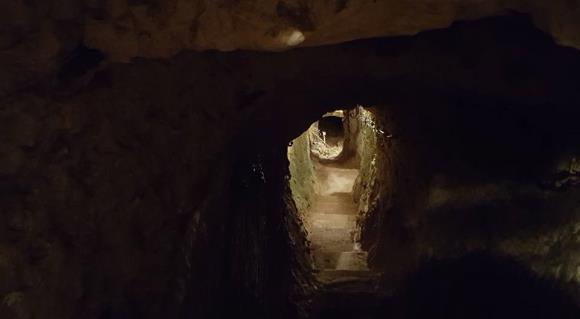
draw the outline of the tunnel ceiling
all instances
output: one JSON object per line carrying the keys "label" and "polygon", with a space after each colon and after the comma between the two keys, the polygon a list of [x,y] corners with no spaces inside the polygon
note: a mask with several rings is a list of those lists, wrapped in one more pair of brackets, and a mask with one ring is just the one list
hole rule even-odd
{"label": "tunnel ceiling", "polygon": [[[569,46],[580,47],[578,18],[580,14],[578,1],[562,0],[547,1],[539,0],[424,0],[418,1],[334,0],[147,0],[68,0],[37,3],[28,1],[7,1],[0,5],[4,27],[0,29],[0,50],[18,49],[19,45],[34,43],[39,50],[36,54],[50,56],[73,40],[84,41],[90,46],[107,52],[113,60],[126,60],[132,57],[168,57],[184,49],[203,50],[213,49],[224,50],[245,49],[268,50],[281,50],[297,45],[315,46],[372,37],[414,34],[425,30],[448,27],[453,21],[497,15],[509,11],[515,11],[530,14],[538,27],[551,34],[561,43]],[[304,41],[295,35],[291,40],[294,31],[300,31],[304,36]]]}
{"label": "tunnel ceiling", "polygon": [[[546,2],[542,0],[483,1],[479,0],[423,0],[419,1],[335,0],[174,0],[167,1],[151,0],[106,0],[92,6],[84,22],[84,35],[87,43],[108,53],[115,59],[125,59],[136,56],[149,57],[165,57],[185,49],[203,50],[212,49],[224,50],[243,49],[272,50],[286,49],[302,42],[302,38],[294,32],[302,32],[304,37],[303,45],[313,46],[379,36],[407,35],[430,29],[446,27],[456,20],[477,18],[499,14],[509,9],[531,14],[539,27],[550,33],[563,44],[580,47],[578,35],[578,1],[560,0]],[[74,14],[73,9],[62,4],[63,13]]]}
{"label": "tunnel ceiling", "polygon": [[246,49],[279,51],[298,46],[317,46],[365,38],[414,34],[426,30],[448,27],[452,22],[497,15],[510,11],[529,14],[536,26],[553,36],[560,44],[580,48],[580,7],[577,0],[490,0],[424,0],[418,1],[334,0],[87,0],[17,1],[0,2],[0,68],[6,71],[0,80],[0,94],[20,84],[32,82],[54,70],[81,43],[106,53],[110,61],[128,61],[134,57],[170,57],[183,50],[225,50]]}

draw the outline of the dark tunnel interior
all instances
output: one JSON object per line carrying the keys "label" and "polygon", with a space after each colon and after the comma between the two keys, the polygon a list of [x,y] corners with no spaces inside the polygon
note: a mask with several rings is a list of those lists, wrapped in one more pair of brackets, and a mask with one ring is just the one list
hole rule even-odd
{"label": "dark tunnel interior", "polygon": [[[214,24],[186,27],[197,36],[183,41],[178,32],[200,1],[172,1],[173,7],[157,1],[111,1],[104,7],[91,2],[76,8],[92,20],[66,20],[65,5],[48,10],[60,16],[49,31],[59,33],[32,46],[25,42],[44,33],[29,34],[23,22],[43,14],[34,2],[23,4],[7,28],[0,28],[0,304],[0,318],[30,319],[75,318],[101,319],[162,318],[396,318],[580,318],[580,53],[572,41],[567,45],[534,14],[510,10],[500,15],[469,14],[468,5],[455,10],[469,17],[441,26],[389,35],[349,36],[362,26],[332,26],[349,37],[336,42],[334,33],[316,33],[323,25],[328,4],[305,1],[272,1],[278,19],[292,28],[268,30],[268,39],[284,38],[284,50],[252,33],[239,38],[246,2],[203,4]],[[340,1],[328,13],[347,18],[354,1]],[[46,65],[40,48],[62,45]],[[213,34],[230,15],[237,16],[228,32]],[[443,4],[433,4],[431,17],[447,12]],[[139,33],[131,29],[141,22],[149,28]],[[131,15],[114,13],[127,7]],[[114,42],[110,32],[125,39]],[[128,60],[118,52],[133,52]],[[115,27],[106,26],[115,17]]]}

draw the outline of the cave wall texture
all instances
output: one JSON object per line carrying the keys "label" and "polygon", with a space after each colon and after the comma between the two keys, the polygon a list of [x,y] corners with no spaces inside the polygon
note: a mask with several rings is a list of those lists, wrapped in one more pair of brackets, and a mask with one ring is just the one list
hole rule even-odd
{"label": "cave wall texture", "polygon": [[411,35],[423,31],[448,27],[452,22],[499,15],[511,11],[529,14],[535,25],[551,35],[561,44],[578,48],[580,44],[579,32],[580,6],[577,0],[495,0],[491,1],[473,0],[431,0],[411,1],[341,0],[218,0],[61,0],[39,1],[14,0],[1,2],[0,8],[0,61],[3,72],[0,82],[0,96],[31,84],[48,81],[60,65],[74,58],[78,47],[85,46],[97,49],[106,54],[111,61],[127,61],[135,57],[159,58],[172,56],[185,50],[228,50],[243,49],[280,51],[298,44],[302,46],[316,46],[373,37]]}
{"label": "cave wall texture", "polygon": [[[106,31],[114,23],[100,1],[88,2],[71,11],[64,10],[77,3],[62,6],[21,4],[20,11],[0,10],[12,24],[2,30],[2,81],[0,111],[0,283],[0,315],[18,318],[162,318],[174,316],[220,317],[216,309],[269,318],[282,308],[290,315],[300,311],[296,299],[311,285],[304,255],[307,246],[287,185],[286,145],[325,112],[347,105],[376,105],[386,132],[393,135],[384,172],[392,174],[390,191],[373,226],[383,230],[362,234],[373,253],[372,266],[381,269],[411,269],[422,257],[458,254],[477,247],[513,255],[556,277],[568,278],[579,265],[571,251],[577,246],[577,190],[559,193],[537,187],[538,182],[553,177],[560,163],[577,153],[580,52],[556,45],[552,38],[534,27],[534,23],[553,34],[560,43],[574,45],[567,19],[579,12],[567,1],[547,7],[519,1],[534,19],[519,15],[457,23],[449,29],[422,33],[417,36],[367,40],[331,46],[303,48],[282,53],[252,52],[177,52],[184,48],[207,49],[270,48],[255,38],[210,25],[196,27],[200,42],[155,54],[140,45],[137,51],[99,47],[97,39],[117,39]],[[343,38],[327,33],[307,34],[305,45],[337,42],[357,37],[414,33],[424,29],[447,26],[453,19],[485,15],[474,8],[485,7],[495,14],[495,6],[478,1],[472,6],[400,5],[408,13],[405,19],[361,19],[351,1],[342,14],[370,24]],[[222,19],[212,18],[207,21],[228,23],[228,16],[247,21],[242,13],[229,8],[253,8],[246,2],[217,2],[208,2],[206,14],[229,13]],[[181,11],[189,22],[189,11],[152,3],[145,12],[161,19],[158,25],[181,32],[169,18],[163,25],[158,9],[169,17]],[[392,21],[392,32],[364,33],[377,20]],[[218,44],[223,31],[245,43]],[[119,32],[131,36],[142,33],[140,22]],[[447,14],[442,8],[464,8],[464,15]],[[75,49],[81,41],[102,51]],[[133,45],[130,38],[106,43]],[[566,11],[557,24],[548,17]],[[129,64],[111,62],[139,56]],[[209,36],[198,30],[215,30],[215,37]],[[228,310],[220,306],[225,299],[233,306]],[[425,19],[408,15],[426,11]],[[261,28],[235,28],[243,33]]]}
{"label": "cave wall texture", "polygon": [[385,147],[378,148],[377,167],[361,165],[361,170],[377,171],[377,181],[370,189],[359,189],[363,199],[374,196],[377,200],[368,212],[363,210],[362,236],[363,248],[370,250],[370,264],[377,269],[386,270],[386,280],[402,280],[425,260],[457,257],[481,250],[497,256],[510,256],[543,277],[557,283],[559,287],[578,296],[579,271],[578,241],[578,222],[580,218],[578,203],[579,190],[573,187],[557,189],[553,185],[562,171],[567,172],[578,153],[577,139],[579,131],[573,119],[579,112],[573,108],[553,106],[549,116],[538,108],[472,97],[449,100],[431,99],[426,106],[423,100],[412,97],[396,106],[383,106],[374,114],[382,120],[382,130],[393,136],[385,140]]}
{"label": "cave wall texture", "polygon": [[[360,124],[359,145],[360,159],[360,172],[354,187],[355,196],[358,200],[360,216],[358,222],[362,247],[369,252],[369,266],[384,273],[385,284],[391,286],[404,279],[418,267],[421,256],[416,242],[413,237],[416,222],[424,209],[421,195],[425,188],[425,180],[430,174],[420,172],[425,167],[424,158],[417,153],[426,147],[420,143],[401,143],[398,134],[409,125],[416,125],[416,123],[406,123],[395,117],[396,113],[386,106],[358,109],[355,113]],[[398,107],[407,107],[401,101]],[[431,155],[426,151],[426,157]]]}
{"label": "cave wall texture", "polygon": [[313,163],[311,157],[311,147],[309,135],[311,131],[307,130],[291,142],[291,144],[288,148],[288,155],[290,175],[291,176],[290,185],[295,203],[299,212],[303,214],[311,204],[312,198],[316,189],[316,181]]}
{"label": "cave wall texture", "polygon": [[[266,144],[261,150],[264,155],[232,148],[245,142],[234,130],[241,125],[237,92],[222,69],[219,78],[211,76],[219,62],[219,57],[208,70],[204,58],[196,57],[186,64],[198,65],[188,70],[158,62],[115,66],[96,76],[90,88],[66,97],[20,95],[2,100],[2,233],[2,316],[17,318],[157,318],[190,316],[220,318],[232,312],[272,318],[268,311],[281,311],[291,317],[299,310],[291,302],[294,290],[302,289],[300,276],[308,276],[309,264],[293,251],[306,251],[305,241],[294,204],[285,194],[287,167],[285,144],[271,157]],[[190,77],[189,70],[196,72],[199,77]],[[198,83],[200,77],[206,77],[205,84]],[[228,309],[219,305],[228,302]]]}

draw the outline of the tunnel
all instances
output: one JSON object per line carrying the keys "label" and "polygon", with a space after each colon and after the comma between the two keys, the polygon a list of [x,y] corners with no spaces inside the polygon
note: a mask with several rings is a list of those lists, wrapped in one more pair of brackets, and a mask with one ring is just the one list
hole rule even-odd
{"label": "tunnel", "polygon": [[574,34],[579,7],[570,2],[501,4],[451,4],[446,1],[417,4],[379,3],[375,1],[267,1],[123,1],[109,0],[40,5],[30,1],[2,6],[7,26],[0,29],[0,313],[0,318],[30,319],[75,318],[101,319],[164,318],[398,318],[578,318],[580,314],[580,90],[580,47]]}

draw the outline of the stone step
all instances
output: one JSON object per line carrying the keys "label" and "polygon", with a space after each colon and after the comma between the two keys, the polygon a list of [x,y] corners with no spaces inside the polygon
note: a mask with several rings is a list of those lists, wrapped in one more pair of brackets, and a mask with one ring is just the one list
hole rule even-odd
{"label": "stone step", "polygon": [[326,206],[327,207],[311,209],[311,213],[314,214],[339,214],[347,216],[352,216],[356,217],[358,214],[357,208],[355,207],[345,209],[343,205],[340,205],[335,208]]}
{"label": "stone step", "polygon": [[333,194],[320,195],[316,195],[314,196],[314,200],[327,203],[332,202],[338,202],[348,204],[354,204],[353,194],[351,193],[331,193]]}
{"label": "stone step", "polygon": [[368,253],[363,251],[350,251],[348,252],[342,252],[338,259],[337,264],[335,269],[340,270],[364,271],[368,271],[367,261]]}
{"label": "stone step", "polygon": [[[331,234],[312,232],[310,236],[311,242],[311,249],[316,252],[324,252],[336,254],[337,261],[341,253],[352,250],[353,245],[350,233],[342,233],[334,231]],[[324,242],[320,241],[324,240]]]}
{"label": "stone step", "polygon": [[382,273],[366,270],[332,270],[328,269],[317,272],[317,276],[318,280],[324,285],[335,283],[364,280],[362,281],[371,280],[375,281],[379,279]]}
{"label": "stone step", "polygon": [[323,250],[319,250],[313,249],[313,254],[315,267],[320,270],[334,270],[337,266],[339,258],[342,252],[338,251],[339,252],[333,251]]}
{"label": "stone step", "polygon": [[312,228],[338,229],[352,229],[356,224],[356,216],[350,215],[341,214],[323,213],[312,213],[308,218],[310,222]]}
{"label": "stone step", "polygon": [[323,244],[320,244],[320,242],[315,240],[320,236],[311,236],[312,240],[311,249],[322,252],[326,252],[330,253],[337,254],[336,258],[338,259],[342,253],[351,250],[353,245],[349,238],[344,238],[348,235],[331,237],[330,236],[322,235],[319,237],[323,237],[327,241]]}
{"label": "stone step", "polygon": [[352,199],[348,200],[338,200],[331,198],[325,197],[321,197],[314,200],[309,212],[313,213],[334,214],[354,215],[358,215],[358,208],[357,204],[352,201]]}

